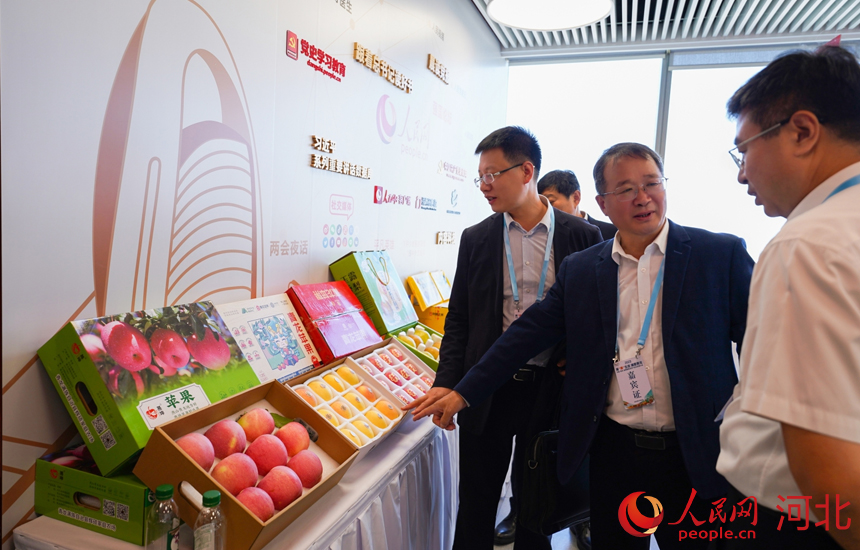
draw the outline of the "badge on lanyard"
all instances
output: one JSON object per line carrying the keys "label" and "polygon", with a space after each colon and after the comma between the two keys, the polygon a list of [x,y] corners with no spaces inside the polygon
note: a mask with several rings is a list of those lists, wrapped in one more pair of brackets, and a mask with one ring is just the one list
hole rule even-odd
{"label": "badge on lanyard", "polygon": [[[659,291],[663,281],[665,261],[665,255],[662,261],[653,287],[649,304],[637,344],[637,351],[635,357],[624,360],[620,359],[617,341],[613,365],[616,377],[626,409],[630,410],[654,403],[654,396],[643,360],[640,355],[646,341]],[[617,335],[620,324],[620,303],[617,307]],[[620,289],[618,301],[620,301]]]}

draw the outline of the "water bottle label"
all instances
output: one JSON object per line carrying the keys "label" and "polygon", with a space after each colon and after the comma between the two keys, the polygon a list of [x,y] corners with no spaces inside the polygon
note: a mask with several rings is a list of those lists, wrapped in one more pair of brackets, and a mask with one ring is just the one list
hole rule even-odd
{"label": "water bottle label", "polygon": [[173,523],[174,525],[173,529],[170,530],[168,534],[168,543],[167,550],[179,550],[179,542],[180,522],[178,518],[176,518]]}
{"label": "water bottle label", "polygon": [[215,541],[215,524],[207,524],[199,527],[194,531],[194,550],[215,550],[216,546]]}

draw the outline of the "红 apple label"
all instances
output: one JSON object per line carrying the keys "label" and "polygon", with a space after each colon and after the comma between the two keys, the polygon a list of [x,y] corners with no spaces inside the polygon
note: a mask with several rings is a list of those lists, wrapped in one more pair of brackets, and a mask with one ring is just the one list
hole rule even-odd
{"label": "\u7ea2 apple label", "polygon": [[138,405],[137,409],[144,421],[151,430],[160,425],[188,414],[211,404],[200,384],[190,384],[141,401]]}

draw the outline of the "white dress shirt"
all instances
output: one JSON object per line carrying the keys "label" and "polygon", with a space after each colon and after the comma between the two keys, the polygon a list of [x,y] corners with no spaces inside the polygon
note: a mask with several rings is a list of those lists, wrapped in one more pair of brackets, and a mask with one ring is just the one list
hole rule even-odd
{"label": "white dress shirt", "polygon": [[[620,235],[616,235],[612,250],[612,258],[618,265],[619,311],[620,315],[617,339],[620,361],[635,357],[638,346],[637,344],[660,265],[665,256],[670,225],[667,220],[655,240],[647,246],[643,255],[638,260],[624,251]],[[675,429],[669,379],[663,350],[662,329],[662,304],[663,288],[658,295],[646,341],[640,355],[645,367],[654,397],[654,403],[629,410],[625,407],[617,379],[614,375],[608,392],[605,412],[612,420],[632,428],[654,431],[671,431]]]}
{"label": "white dress shirt", "polygon": [[860,163],[855,163],[827,179],[806,196],[790,214],[784,226],[763,251],[753,273],[746,330],[740,361],[740,379],[720,429],[721,452],[716,469],[741,492],[775,511],[777,504],[787,511],[789,505],[778,498],[802,495],[789,469],[781,427],[785,423],[839,439],[860,443],[860,186],[852,187],[823,202],[838,185],[860,173]]}

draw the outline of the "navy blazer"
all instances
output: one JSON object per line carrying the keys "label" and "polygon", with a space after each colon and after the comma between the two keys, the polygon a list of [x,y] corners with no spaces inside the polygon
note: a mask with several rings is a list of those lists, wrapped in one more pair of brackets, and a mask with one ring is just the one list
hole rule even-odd
{"label": "navy blazer", "polygon": [[[741,238],[682,226],[669,222],[662,305],[663,348],[670,381],[674,418],[682,455],[693,485],[703,498],[717,497],[727,492],[726,480],[715,470],[719,449],[719,423],[713,421],[730,396],[737,381],[730,342],[740,345],[745,331],[748,296],[753,263]],[[566,258],[546,299],[525,311],[454,389],[474,407],[510,377],[529,357],[566,337],[568,352],[560,421],[558,472],[562,484],[568,481],[587,454],[605,410],[608,390],[613,374],[612,362],[616,339],[618,266],[611,257],[613,239]]]}
{"label": "navy blazer", "polygon": [[[505,267],[503,234],[504,228],[504,215],[495,213],[479,223],[464,230],[461,239],[456,269],[445,324],[445,336],[442,340],[439,363],[433,387],[453,388],[499,337],[502,333],[503,319],[503,271]],[[562,262],[568,255],[598,243],[602,240],[598,229],[580,218],[554,208],[555,230],[553,241],[554,270],[557,276]],[[491,400],[489,394],[482,405],[463,412],[458,418],[461,428],[474,433],[481,433],[487,420]],[[542,348],[519,363],[516,370],[545,348]]]}

